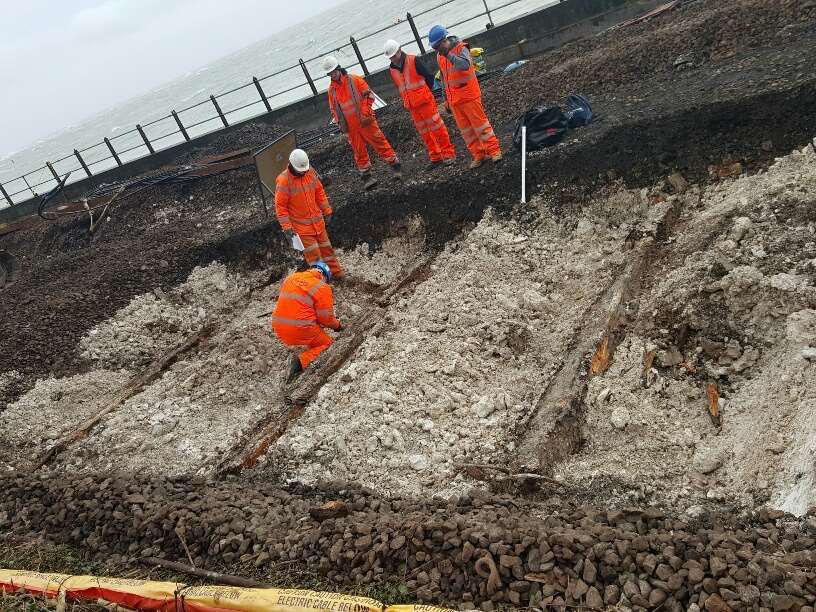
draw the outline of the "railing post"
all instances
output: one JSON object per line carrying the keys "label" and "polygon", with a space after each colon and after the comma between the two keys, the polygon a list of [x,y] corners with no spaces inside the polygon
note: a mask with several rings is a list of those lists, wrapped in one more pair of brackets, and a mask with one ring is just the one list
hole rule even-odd
{"label": "railing post", "polygon": [[318,96],[318,92],[305,64],[303,60],[299,58],[299,62],[309,85],[312,91],[314,96]]}
{"label": "railing post", "polygon": [[254,75],[252,79],[257,89],[261,99],[269,113],[272,109],[271,106],[259,81]]}
{"label": "railing post", "polygon": [[10,197],[6,191],[3,185],[0,182],[0,191],[10,206],[14,205]]}
{"label": "railing post", "polygon": [[171,110],[171,115],[175,120],[179,128],[181,133],[187,142],[189,142],[190,138],[185,128],[177,114],[175,110]]}
{"label": "railing post", "polygon": [[29,183],[26,177],[26,175],[22,175],[21,177],[25,183],[28,189],[30,190],[34,197],[38,197],[38,194]]}
{"label": "railing post", "polygon": [[350,42],[354,50],[357,57],[359,63],[363,70],[364,75],[368,76],[370,74],[365,63],[362,55],[357,45],[357,43],[353,36],[350,38]]}
{"label": "railing post", "polygon": [[210,95],[210,99],[212,102],[224,126],[228,127],[229,125],[226,118],[223,113],[216,99],[213,95]]}
{"label": "railing post", "polygon": [[413,17],[409,11],[407,14],[407,19],[411,28],[419,49],[421,55],[425,55],[425,49],[422,42],[421,36],[420,36],[413,19]]}
{"label": "railing post", "polygon": [[60,178],[58,174],[56,172],[51,163],[52,162],[46,161],[46,165],[47,167],[50,171],[52,175],[58,183],[60,182]]}
{"label": "railing post", "polygon": [[93,176],[88,167],[81,156],[79,151],[76,149],[74,149],[74,153],[75,155],[88,177],[89,177]]}
{"label": "railing post", "polygon": [[155,152],[141,125],[137,123],[136,127],[151,155],[155,153]]}
{"label": "railing post", "polygon": [[495,25],[492,19],[492,18],[489,7],[488,8],[487,0],[483,0],[484,7],[489,20],[490,25],[493,26]]}
{"label": "railing post", "polygon": [[105,136],[104,141],[105,143],[109,149],[118,166],[122,166],[122,163],[109,139]]}

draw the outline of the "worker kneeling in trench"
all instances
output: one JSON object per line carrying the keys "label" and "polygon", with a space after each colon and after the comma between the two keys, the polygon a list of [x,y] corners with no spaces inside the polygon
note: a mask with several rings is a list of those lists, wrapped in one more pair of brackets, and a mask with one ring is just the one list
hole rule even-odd
{"label": "worker kneeling in trench", "polygon": [[343,328],[334,313],[334,302],[332,289],[328,284],[332,277],[332,272],[327,264],[321,261],[313,264],[308,270],[291,274],[284,280],[271,320],[272,327],[279,339],[287,346],[301,346],[308,347],[297,357],[293,356],[290,362],[287,377],[287,382],[291,381],[332,344],[333,340],[323,329],[324,326],[340,332]]}

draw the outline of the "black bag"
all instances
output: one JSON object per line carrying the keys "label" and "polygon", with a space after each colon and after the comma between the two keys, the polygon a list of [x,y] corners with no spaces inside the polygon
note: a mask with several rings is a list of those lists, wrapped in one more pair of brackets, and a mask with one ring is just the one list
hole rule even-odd
{"label": "black bag", "polygon": [[563,139],[568,130],[568,121],[562,110],[558,107],[536,106],[525,112],[518,120],[515,129],[513,140],[514,148],[521,149],[521,131],[522,125],[526,125],[526,132],[527,150],[532,151],[555,145]]}

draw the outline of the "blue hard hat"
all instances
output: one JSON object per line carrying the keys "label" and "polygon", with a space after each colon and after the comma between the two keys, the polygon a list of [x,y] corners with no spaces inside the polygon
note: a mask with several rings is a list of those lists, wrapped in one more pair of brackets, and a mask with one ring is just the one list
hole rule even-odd
{"label": "blue hard hat", "polygon": [[322,261],[318,261],[310,266],[312,268],[318,269],[323,275],[326,281],[330,281],[332,277],[331,271],[329,267],[326,263]]}
{"label": "blue hard hat", "polygon": [[430,30],[428,37],[429,39],[429,44],[434,47],[445,38],[448,36],[448,32],[443,26],[439,25],[434,25]]}

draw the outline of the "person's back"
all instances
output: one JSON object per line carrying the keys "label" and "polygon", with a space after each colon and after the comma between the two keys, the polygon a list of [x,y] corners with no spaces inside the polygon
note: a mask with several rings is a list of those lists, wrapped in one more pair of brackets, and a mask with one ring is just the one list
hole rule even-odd
{"label": "person's back", "polygon": [[[317,322],[317,317],[314,305],[313,290],[323,282],[322,277],[319,272],[315,273],[314,268],[305,271],[293,273],[285,279],[281,287],[280,294],[273,313],[273,321],[277,319],[285,319],[308,322]],[[327,289],[331,294],[331,288],[325,284]]]}
{"label": "person's back", "polygon": [[329,266],[324,262],[317,262],[304,272],[296,272],[288,276],[282,283],[278,299],[272,314],[271,325],[278,338],[287,346],[301,346],[307,348],[291,361],[287,381],[291,379],[306,368],[315,358],[332,344],[332,339],[323,331],[322,326],[338,331],[343,328],[335,316],[333,292],[328,283],[332,278]]}

